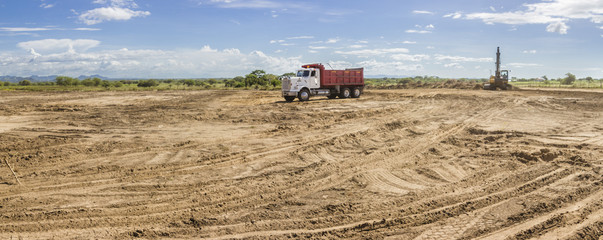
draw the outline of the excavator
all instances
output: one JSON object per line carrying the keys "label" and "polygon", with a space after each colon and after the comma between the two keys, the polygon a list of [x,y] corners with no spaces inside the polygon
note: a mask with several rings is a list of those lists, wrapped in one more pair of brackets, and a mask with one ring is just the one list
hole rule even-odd
{"label": "excavator", "polygon": [[500,70],[501,61],[500,60],[500,52],[499,47],[497,47],[496,60],[496,69],[495,76],[490,76],[489,82],[484,84],[483,89],[486,90],[494,90],[498,89],[505,90],[510,90],[512,89],[512,85],[508,84],[508,70]]}

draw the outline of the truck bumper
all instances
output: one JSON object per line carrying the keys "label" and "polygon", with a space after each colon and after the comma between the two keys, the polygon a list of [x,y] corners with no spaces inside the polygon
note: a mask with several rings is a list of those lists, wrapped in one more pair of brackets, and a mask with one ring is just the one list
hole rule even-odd
{"label": "truck bumper", "polygon": [[297,96],[298,94],[298,92],[290,91],[283,91],[282,94],[283,97],[288,96]]}

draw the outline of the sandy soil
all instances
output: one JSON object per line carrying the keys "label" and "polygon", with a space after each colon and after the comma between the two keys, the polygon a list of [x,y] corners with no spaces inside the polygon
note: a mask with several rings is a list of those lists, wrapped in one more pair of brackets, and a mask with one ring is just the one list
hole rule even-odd
{"label": "sandy soil", "polygon": [[[285,238],[462,239],[601,239],[603,225],[603,92],[521,90],[517,91],[496,91],[441,89],[397,89],[393,90],[367,90],[360,99],[338,99],[314,98],[308,102],[285,103],[278,92],[241,91],[107,92],[46,93],[0,92],[0,239],[178,238],[249,239]],[[4,161],[11,163],[23,185],[18,184]]]}

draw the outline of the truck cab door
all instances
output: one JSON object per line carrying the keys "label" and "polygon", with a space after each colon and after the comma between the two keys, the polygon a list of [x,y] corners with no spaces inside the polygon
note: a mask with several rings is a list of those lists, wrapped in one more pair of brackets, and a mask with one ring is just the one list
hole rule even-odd
{"label": "truck cab door", "polygon": [[310,76],[309,87],[312,89],[316,88],[320,88],[320,80],[319,71],[318,71],[314,69],[314,70],[311,71]]}

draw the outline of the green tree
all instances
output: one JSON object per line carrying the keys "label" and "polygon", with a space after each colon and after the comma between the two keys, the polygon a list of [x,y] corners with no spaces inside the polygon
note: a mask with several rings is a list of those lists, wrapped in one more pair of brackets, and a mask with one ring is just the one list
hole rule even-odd
{"label": "green tree", "polygon": [[584,79],[590,83],[593,82],[594,79],[591,77],[589,76]]}
{"label": "green tree", "polygon": [[91,80],[94,82],[94,86],[98,86],[101,85],[101,79],[97,77],[95,77]]}
{"label": "green tree", "polygon": [[114,81],[113,84],[114,87],[118,88],[123,86],[123,83],[120,81]]}
{"label": "green tree", "polygon": [[55,79],[57,85],[66,86],[74,86],[79,84],[79,81],[80,80],[65,76],[57,76]]}
{"label": "green tree", "polygon": [[570,73],[567,73],[565,78],[562,79],[561,83],[566,85],[570,85],[574,83],[576,80],[576,76]]}
{"label": "green tree", "polygon": [[17,84],[20,86],[28,86],[32,84],[30,80],[29,80],[26,79],[21,81]]}
{"label": "green tree", "polygon": [[184,84],[190,87],[191,86],[195,86],[195,81],[191,79],[186,79],[183,81],[183,85]]}
{"label": "green tree", "polygon": [[259,78],[263,77],[266,73],[264,70],[258,70],[260,69],[256,70],[255,70],[250,73],[258,77]]}
{"label": "green tree", "polygon": [[107,80],[102,80],[100,84],[102,87],[108,88],[113,85],[111,83],[111,82]]}
{"label": "green tree", "polygon": [[292,72],[288,73],[286,73],[281,75],[280,77],[295,77],[296,75],[296,73]]}
{"label": "green tree", "polygon": [[95,86],[94,80],[93,82],[92,79],[88,78],[85,79],[80,82],[80,83],[85,86]]}
{"label": "green tree", "polygon": [[253,85],[257,84],[259,79],[258,76],[252,73],[248,74],[245,77],[244,84],[245,82],[245,87],[249,87]]}
{"label": "green tree", "polygon": [[270,82],[270,84],[274,87],[281,86],[282,84],[281,80],[280,80],[277,78],[273,79]]}

